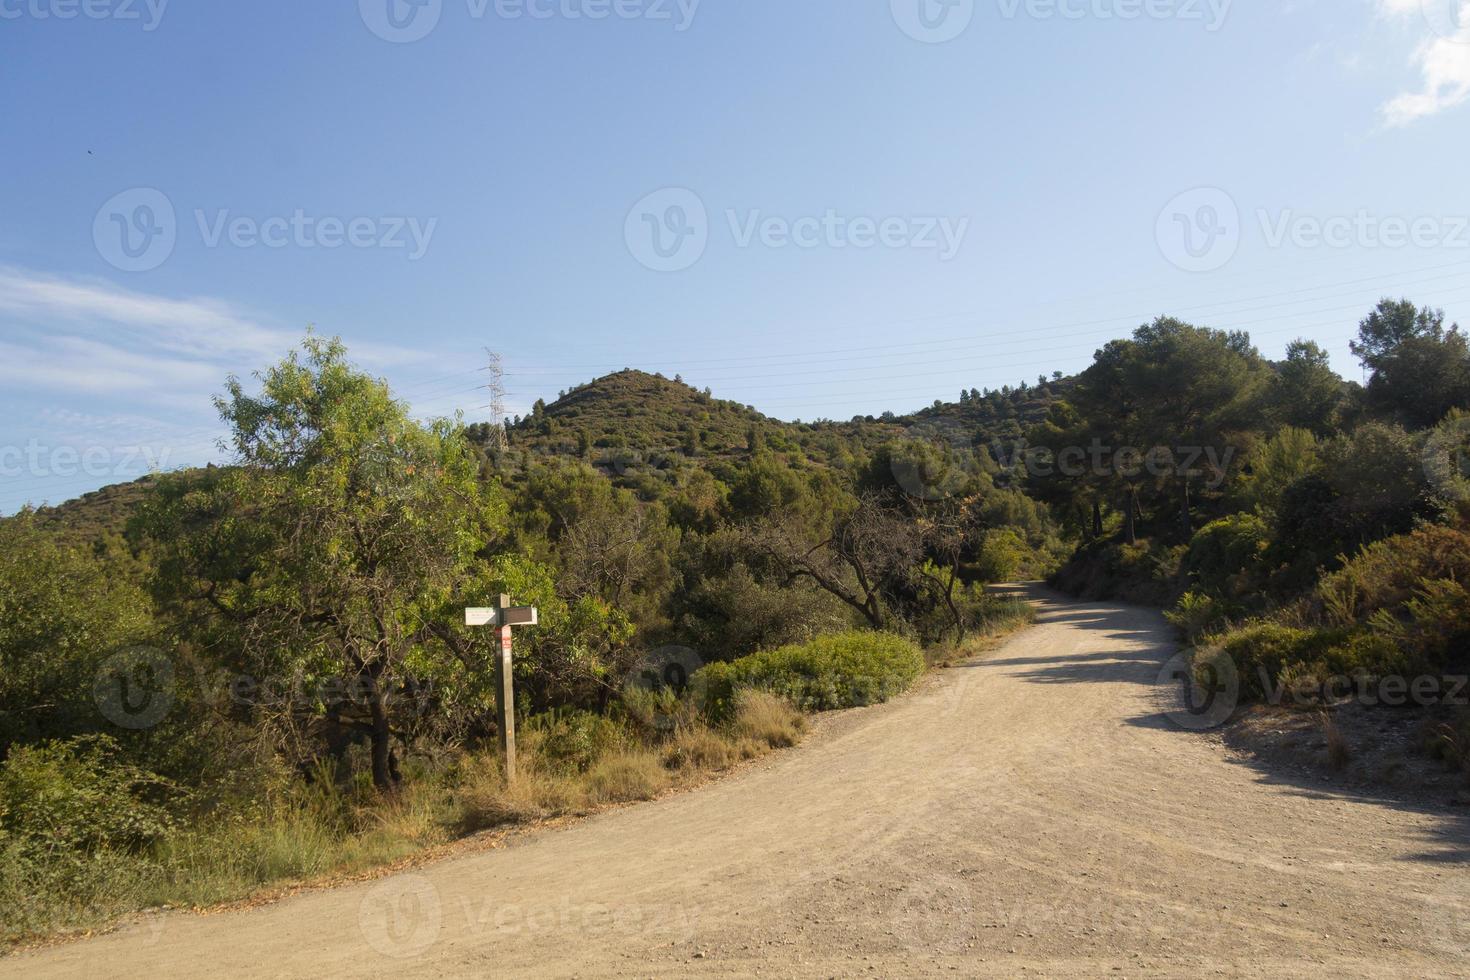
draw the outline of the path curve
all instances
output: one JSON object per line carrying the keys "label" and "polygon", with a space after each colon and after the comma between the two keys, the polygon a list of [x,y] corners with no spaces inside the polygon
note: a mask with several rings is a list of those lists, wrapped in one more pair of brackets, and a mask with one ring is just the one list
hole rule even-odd
{"label": "path curve", "polygon": [[1041,622],[978,662],[928,677],[917,692],[889,705],[827,717],[809,743],[693,793],[601,815],[496,851],[461,856],[382,881],[307,894],[267,907],[213,916],[170,915],[137,922],[112,935],[0,960],[0,975],[21,977],[355,977],[768,975],[797,977],[973,975],[1194,976],[1470,976],[1470,824],[1465,813],[1370,798],[1257,767],[1232,755],[1215,737],[1182,731],[1164,718],[1177,693],[1155,681],[1175,648],[1157,612],[1114,604],[1075,602],[1035,589]]}

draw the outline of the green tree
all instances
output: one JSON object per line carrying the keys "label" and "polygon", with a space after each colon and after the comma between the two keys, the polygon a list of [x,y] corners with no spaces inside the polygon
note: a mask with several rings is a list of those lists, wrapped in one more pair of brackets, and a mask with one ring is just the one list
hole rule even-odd
{"label": "green tree", "polygon": [[1310,430],[1287,427],[1268,439],[1254,446],[1245,459],[1242,475],[1235,488],[1234,501],[1243,509],[1269,517],[1274,516],[1287,489],[1320,467],[1320,443]]}
{"label": "green tree", "polygon": [[1329,355],[1315,342],[1299,339],[1288,345],[1286,360],[1278,366],[1267,396],[1268,403],[1282,424],[1311,432],[1319,436],[1329,436],[1336,428],[1338,409],[1343,400],[1344,382],[1331,369]]}
{"label": "green tree", "polygon": [[1373,373],[1366,397],[1372,410],[1397,417],[1410,426],[1420,428],[1434,425],[1454,407],[1470,407],[1470,346],[1457,325],[1445,327],[1443,311],[1417,307],[1407,300],[1385,300],[1360,324],[1359,337],[1351,346],[1353,351]]}
{"label": "green tree", "polygon": [[475,457],[459,426],[443,420],[426,426],[414,421],[384,383],[353,369],[340,342],[308,336],[300,350],[261,375],[258,395],[232,377],[216,406],[231,430],[236,466],[167,482],[141,523],[160,544],[155,590],[197,638],[224,652],[255,677],[303,675],[340,678],[366,716],[353,724],[370,740],[373,783],[385,791],[400,781],[391,713],[394,699],[405,690],[414,657],[443,658],[445,627],[469,600],[486,598],[484,557],[505,522],[499,495],[478,482]]}
{"label": "green tree", "polygon": [[59,542],[54,534],[39,530],[30,512],[0,522],[0,759],[13,745],[110,730],[93,699],[93,687],[102,664],[122,647],[148,639],[152,629],[151,610],[146,596],[112,565]]}
{"label": "green tree", "polygon": [[[1162,318],[1137,330],[1131,340],[1114,341],[1097,353],[1094,364],[1083,374],[1071,398],[1096,438],[1115,453],[1126,446],[1146,454],[1157,448],[1170,451],[1175,456],[1210,447],[1221,460],[1230,438],[1258,417],[1260,396],[1269,373],[1246,334],[1201,328],[1170,318]],[[1180,523],[1187,534],[1191,529],[1191,488],[1207,474],[1197,462],[1193,468],[1146,467],[1141,460],[1128,461],[1114,456],[1110,468],[1111,479],[1124,490],[1125,535],[1130,544],[1137,540],[1136,520],[1145,494],[1157,498],[1171,489],[1180,507]]]}

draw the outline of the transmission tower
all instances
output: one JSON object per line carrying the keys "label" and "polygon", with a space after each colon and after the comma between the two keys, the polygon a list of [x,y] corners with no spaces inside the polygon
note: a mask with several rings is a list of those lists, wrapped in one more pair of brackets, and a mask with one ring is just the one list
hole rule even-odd
{"label": "transmission tower", "polygon": [[488,382],[484,387],[490,394],[491,429],[490,438],[491,446],[500,451],[506,447],[505,412],[505,393],[503,360],[501,354],[486,348],[489,363],[487,369],[489,376]]}

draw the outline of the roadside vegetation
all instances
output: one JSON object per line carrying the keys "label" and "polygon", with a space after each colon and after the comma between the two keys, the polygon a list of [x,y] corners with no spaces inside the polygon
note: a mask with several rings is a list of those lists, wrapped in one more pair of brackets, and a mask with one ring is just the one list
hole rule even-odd
{"label": "roadside vegetation", "polygon": [[1204,330],[1164,320],[1104,349],[1033,439],[1050,446],[1098,439],[1112,445],[1205,447],[1229,465],[1153,470],[1144,465],[1107,467],[1085,480],[1045,480],[1032,486],[1070,520],[1083,544],[1052,581],[1072,593],[1161,605],[1195,649],[1203,677],[1238,676],[1243,699],[1325,714],[1322,728],[1329,753],[1340,763],[1348,750],[1331,714],[1346,699],[1422,712],[1421,746],[1458,768],[1465,766],[1466,692],[1462,681],[1470,672],[1470,356],[1465,336],[1436,311],[1386,299],[1361,322],[1353,349],[1370,375],[1366,387],[1344,381],[1330,370],[1325,353],[1309,342],[1293,343],[1283,364],[1263,361],[1243,335]]}
{"label": "roadside vegetation", "polygon": [[[232,435],[230,465],[157,476],[56,509],[0,520],[0,937],[9,942],[102,925],[133,910],[239,901],[262,890],[369,871],[468,836],[656,797],[801,740],[811,711],[876,703],[903,692],[925,669],[924,650],[953,649],[1026,620],[1025,606],[989,595],[987,582],[1056,560],[1062,540],[1044,510],[982,467],[951,476],[943,493],[908,492],[903,485],[934,449],[888,421],[856,438],[840,425],[793,429],[651,375],[619,375],[499,432],[413,419],[383,383],[356,370],[339,344],[310,335],[300,349],[247,383],[230,378],[216,404]],[[490,604],[503,593],[540,610],[540,625],[516,636],[519,775],[508,781],[496,745],[493,631],[464,628],[463,608]],[[548,449],[553,418],[600,420],[639,440],[683,431],[695,406],[724,420],[706,436],[633,459],[601,456],[600,437]],[[650,389],[670,400],[644,424],[616,406],[647,408]]]}
{"label": "roadside vegetation", "polygon": [[[628,371],[585,385],[501,428],[414,420],[385,384],[355,369],[340,344],[316,337],[248,383],[230,378],[216,406],[231,432],[229,465],[162,475],[0,523],[0,933],[9,941],[102,924],[133,909],[233,901],[274,886],[370,870],[472,834],[654,797],[801,740],[810,712],[875,704],[906,690],[927,667],[973,654],[1032,615],[993,584],[1046,576],[1068,592],[1160,604],[1206,663],[1227,657],[1249,699],[1300,693],[1334,758],[1347,765],[1353,741],[1334,721],[1332,678],[1437,680],[1448,693],[1470,643],[1470,358],[1463,335],[1434,311],[1386,300],[1363,321],[1355,350],[1372,375],[1366,387],[1342,380],[1316,345],[1299,340],[1274,364],[1247,337],[1164,318],[1104,347],[1082,375],[962,394],[916,414],[785,424],[672,379]],[[521,778],[508,783],[496,747],[493,631],[464,628],[462,611],[504,594],[540,610],[540,624],[515,636]],[[1470,767],[1470,719],[1431,691],[1422,747],[1453,767]]]}

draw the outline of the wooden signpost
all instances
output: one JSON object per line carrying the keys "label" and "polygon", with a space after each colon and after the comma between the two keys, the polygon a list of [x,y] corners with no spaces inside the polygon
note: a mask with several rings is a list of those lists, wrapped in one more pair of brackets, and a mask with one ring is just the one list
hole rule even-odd
{"label": "wooden signpost", "polygon": [[497,721],[501,735],[507,782],[515,781],[516,773],[515,732],[512,651],[512,629],[518,627],[538,625],[538,610],[534,607],[513,607],[509,595],[501,595],[495,608],[471,608],[465,610],[465,624],[470,627],[497,626],[500,634],[500,650],[496,660],[496,687]]}

